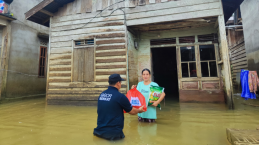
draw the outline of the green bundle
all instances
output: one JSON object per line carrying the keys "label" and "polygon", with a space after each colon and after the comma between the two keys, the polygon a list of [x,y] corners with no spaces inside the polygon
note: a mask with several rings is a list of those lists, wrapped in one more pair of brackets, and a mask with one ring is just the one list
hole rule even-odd
{"label": "green bundle", "polygon": [[[149,97],[148,106],[152,106],[150,105],[154,104],[150,101],[157,101],[160,97],[163,92],[164,92],[164,88],[162,87],[155,86],[151,86],[150,88],[150,92]],[[161,111],[161,107],[159,103],[157,107],[160,108]]]}

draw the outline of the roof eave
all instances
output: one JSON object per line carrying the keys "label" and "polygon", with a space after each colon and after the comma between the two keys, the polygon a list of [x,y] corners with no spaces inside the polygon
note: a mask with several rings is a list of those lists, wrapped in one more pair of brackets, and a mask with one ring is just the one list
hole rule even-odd
{"label": "roof eave", "polygon": [[0,13],[0,18],[12,21],[15,20],[17,19],[13,17],[5,14]]}
{"label": "roof eave", "polygon": [[53,16],[55,12],[57,12],[59,8],[66,4],[75,1],[73,0],[43,0],[43,1],[31,9],[27,12],[26,11],[25,16],[26,20],[29,20],[39,24],[42,25],[49,27],[49,23],[47,23],[52,16]]}
{"label": "roof eave", "polygon": [[45,0],[43,1],[31,9],[27,12],[25,14],[25,18],[28,19],[35,14],[41,10],[48,5],[54,1],[55,0]]}

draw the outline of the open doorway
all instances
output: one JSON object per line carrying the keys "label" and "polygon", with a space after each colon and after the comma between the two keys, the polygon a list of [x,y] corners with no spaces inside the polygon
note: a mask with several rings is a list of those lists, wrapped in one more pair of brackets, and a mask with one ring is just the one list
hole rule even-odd
{"label": "open doorway", "polygon": [[152,64],[153,78],[154,82],[158,83],[159,85],[160,86],[165,88],[165,92],[168,98],[176,100],[179,100],[178,78],[177,68],[176,53],[176,48],[174,47],[170,47],[166,48],[153,48],[151,49],[152,55]]}

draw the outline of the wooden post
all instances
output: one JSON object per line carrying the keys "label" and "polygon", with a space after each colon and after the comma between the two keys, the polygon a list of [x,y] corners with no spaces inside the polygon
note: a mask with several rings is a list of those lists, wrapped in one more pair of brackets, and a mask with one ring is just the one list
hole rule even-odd
{"label": "wooden post", "polygon": [[50,62],[50,57],[51,43],[51,29],[52,21],[52,17],[50,17],[50,19],[49,26],[50,24],[49,29],[49,45],[47,53],[48,53],[47,58],[48,62],[47,60],[47,74],[46,89],[46,101],[48,97],[49,82],[49,74],[50,70],[49,72],[50,64],[49,66]]}
{"label": "wooden post", "polygon": [[[180,47],[181,46],[176,46],[176,55],[177,65],[178,79],[178,85],[179,91],[178,89],[179,93],[181,89],[181,81],[182,75],[181,62]],[[177,37],[177,44],[179,44],[179,37]]]}
{"label": "wooden post", "polygon": [[0,99],[6,97],[6,86],[7,82],[8,68],[9,55],[11,43],[11,22],[8,22],[6,26],[3,30],[2,46],[1,53],[1,60],[0,64],[1,68],[0,79]]}
{"label": "wooden post", "polygon": [[126,78],[127,84],[126,82],[127,87],[127,91],[131,90],[130,89],[129,82],[129,60],[128,56],[129,58],[128,51],[128,32],[127,27],[128,26],[124,25],[125,29],[125,43],[126,57]]}
{"label": "wooden post", "polygon": [[94,39],[94,80],[96,83],[96,46],[97,48],[96,41],[96,36]]}
{"label": "wooden post", "polygon": [[73,66],[74,62],[74,48],[75,44],[74,40],[71,40],[71,47],[72,45],[71,50],[71,82],[73,82],[73,74],[74,64]]}
{"label": "wooden post", "polygon": [[[196,63],[196,68],[197,72],[196,70],[197,78],[201,79],[202,76],[201,71],[200,55],[200,52],[199,45],[195,45],[195,49]],[[198,81],[200,91],[201,89],[202,91],[202,81]],[[195,38],[196,44],[198,42],[198,38],[196,34]]]}
{"label": "wooden post", "polygon": [[220,42],[220,43],[222,51],[222,58],[224,69],[224,76],[225,82],[224,80],[225,86],[225,92],[227,96],[226,95],[227,104],[229,109],[234,109],[233,103],[232,92],[232,88],[231,73],[230,62],[229,58],[228,45],[226,37],[226,33],[225,26],[224,16],[223,15],[219,15],[221,16],[218,16],[219,29],[219,33],[220,37],[219,36]]}

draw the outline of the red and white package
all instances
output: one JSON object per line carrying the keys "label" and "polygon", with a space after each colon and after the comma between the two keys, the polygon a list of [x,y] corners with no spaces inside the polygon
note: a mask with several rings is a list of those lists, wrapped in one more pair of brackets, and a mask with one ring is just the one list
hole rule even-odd
{"label": "red and white package", "polygon": [[[139,108],[143,106],[144,106],[143,109],[145,111],[147,111],[146,103],[145,98],[136,88],[129,90],[126,96],[129,100],[132,106],[133,107],[138,109]],[[125,110],[124,113],[126,113]]]}

